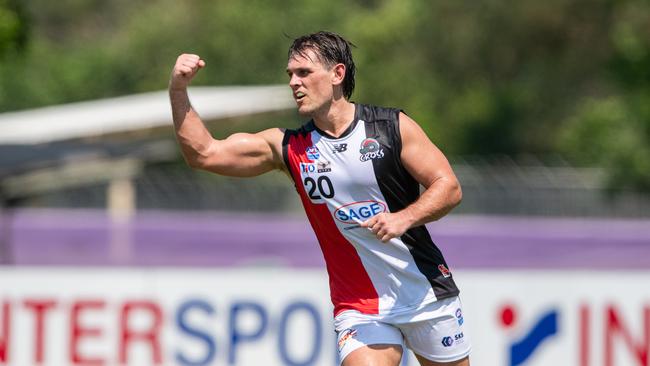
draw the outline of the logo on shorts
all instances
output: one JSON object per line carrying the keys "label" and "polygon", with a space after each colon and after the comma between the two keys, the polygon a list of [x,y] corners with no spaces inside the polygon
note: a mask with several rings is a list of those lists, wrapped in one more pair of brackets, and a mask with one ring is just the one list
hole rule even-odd
{"label": "logo on shorts", "polygon": [[361,154],[360,159],[363,162],[373,159],[378,159],[384,157],[384,150],[376,139],[368,138],[363,140],[361,144],[360,151]]}
{"label": "logo on shorts", "polygon": [[445,347],[450,347],[453,345],[454,341],[454,340],[452,337],[448,336],[444,337],[443,337],[442,341],[442,345]]}
{"label": "logo on shorts", "polygon": [[464,319],[462,315],[462,310],[459,308],[458,308],[455,313],[456,319],[457,317],[458,325],[461,326],[462,326],[464,322]]}
{"label": "logo on shorts", "polygon": [[446,267],[444,264],[440,264],[439,266],[438,264],[438,270],[440,271],[444,278],[447,278],[451,277],[451,272]]}
{"label": "logo on shorts", "polygon": [[449,336],[443,337],[442,341],[442,345],[445,347],[450,347],[454,345],[454,343],[459,344],[460,344],[464,342],[464,334],[465,333],[461,332],[451,336]]}
{"label": "logo on shorts", "polygon": [[306,148],[306,154],[308,159],[312,160],[316,160],[320,157],[320,153],[317,147],[315,146],[310,146]]}
{"label": "logo on shorts", "polygon": [[357,330],[352,328],[348,328],[348,329],[343,330],[340,337],[338,341],[338,347],[339,351],[342,349],[345,344],[349,339],[354,337],[357,333]]}

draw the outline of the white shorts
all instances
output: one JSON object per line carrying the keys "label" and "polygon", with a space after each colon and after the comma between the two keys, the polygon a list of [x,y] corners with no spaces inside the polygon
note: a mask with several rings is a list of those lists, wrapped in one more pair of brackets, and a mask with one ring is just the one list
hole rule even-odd
{"label": "white shorts", "polygon": [[353,351],[364,346],[376,344],[394,344],[411,349],[415,354],[435,362],[449,362],[459,360],[469,355],[471,346],[468,335],[464,329],[464,321],[460,299],[456,296],[434,302],[410,317],[418,320],[412,321],[405,320],[403,316],[395,322],[388,322],[384,319],[380,319],[375,315],[368,315],[355,311],[346,311],[336,316],[335,321],[338,349],[341,362]]}

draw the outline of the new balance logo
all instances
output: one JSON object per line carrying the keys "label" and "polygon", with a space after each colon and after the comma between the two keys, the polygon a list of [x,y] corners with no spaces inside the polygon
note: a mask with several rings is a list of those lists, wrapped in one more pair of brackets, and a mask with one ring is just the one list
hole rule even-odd
{"label": "new balance logo", "polygon": [[343,143],[339,144],[334,144],[333,147],[333,153],[341,153],[346,151],[347,149],[347,143]]}

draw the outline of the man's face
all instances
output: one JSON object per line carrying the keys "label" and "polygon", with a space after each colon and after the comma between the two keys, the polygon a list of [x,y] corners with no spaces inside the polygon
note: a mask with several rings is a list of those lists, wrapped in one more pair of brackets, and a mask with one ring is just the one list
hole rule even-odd
{"label": "man's face", "polygon": [[329,68],[320,61],[316,53],[308,48],[305,53],[306,57],[296,54],[288,60],[287,73],[290,79],[289,84],[293,92],[293,96],[297,104],[298,110],[300,114],[310,116],[329,104],[333,97],[333,86],[332,82],[334,75],[334,68]]}

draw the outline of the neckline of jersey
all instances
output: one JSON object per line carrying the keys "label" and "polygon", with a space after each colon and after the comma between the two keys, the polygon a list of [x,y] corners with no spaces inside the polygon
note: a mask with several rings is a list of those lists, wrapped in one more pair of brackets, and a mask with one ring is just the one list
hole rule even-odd
{"label": "neckline of jersey", "polygon": [[324,138],[331,140],[341,140],[347,138],[354,131],[358,124],[361,119],[361,113],[362,107],[356,103],[353,102],[355,109],[354,117],[352,121],[343,133],[339,137],[335,137],[317,127],[313,119],[310,122],[314,129]]}

